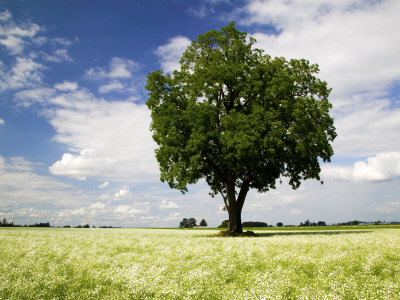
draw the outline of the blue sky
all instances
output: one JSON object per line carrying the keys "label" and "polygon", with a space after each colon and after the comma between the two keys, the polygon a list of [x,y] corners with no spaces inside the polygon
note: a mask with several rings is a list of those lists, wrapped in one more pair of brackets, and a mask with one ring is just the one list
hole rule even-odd
{"label": "blue sky", "polygon": [[149,131],[150,115],[145,104],[147,97],[145,82],[148,73],[160,69],[168,73],[179,67],[179,58],[186,47],[200,34],[225,26],[231,21],[235,21],[237,28],[256,38],[258,46],[272,56],[283,56],[287,58],[305,58],[320,65],[320,76],[333,89],[331,99],[338,136],[334,143],[335,156],[330,164],[321,166],[324,186],[315,181],[305,181],[299,190],[294,191],[285,183],[265,194],[250,191],[244,207],[243,220],[275,223],[298,224],[307,219],[329,223],[353,220],[400,220],[400,84],[400,38],[399,1],[350,1],[286,1],[270,0],[238,1],[220,0],[198,1],[39,1],[0,0],[0,216],[20,224],[50,221],[52,225],[81,224],[124,226],[177,226],[183,217],[205,218],[210,226],[218,226],[228,215],[221,210],[222,198],[209,198],[207,185],[203,182],[189,187],[189,192],[183,195],[160,182],[158,167],[154,157],[155,146]]}

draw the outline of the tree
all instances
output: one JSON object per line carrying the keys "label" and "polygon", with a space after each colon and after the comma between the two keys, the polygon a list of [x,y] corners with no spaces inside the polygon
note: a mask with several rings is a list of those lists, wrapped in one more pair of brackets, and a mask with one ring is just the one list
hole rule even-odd
{"label": "tree", "polygon": [[188,223],[188,227],[190,228],[194,228],[192,227],[196,226],[196,219],[194,218],[189,218]]}
{"label": "tree", "polygon": [[315,77],[319,70],[317,65],[304,60],[272,58],[254,47],[256,41],[234,27],[234,22],[218,31],[214,30],[198,36],[185,51],[180,61],[181,69],[174,71],[173,76],[156,70],[148,75],[146,88],[150,91],[147,105],[151,111],[153,139],[158,145],[156,156],[161,172],[161,181],[168,183],[170,187],[186,193],[188,184],[194,184],[203,177],[211,188],[210,196],[221,195],[229,215],[228,231],[234,234],[242,233],[241,212],[249,189],[265,192],[276,187],[277,180],[286,177],[293,189],[297,189],[303,179],[320,179],[320,159],[328,163],[334,152],[330,144],[336,136],[333,120],[329,114],[331,106],[328,100],[330,90],[325,82]]}
{"label": "tree", "polygon": [[279,222],[275,225],[278,227],[282,227],[283,225],[283,223],[281,222]]}
{"label": "tree", "polygon": [[188,226],[188,221],[185,217],[180,223],[179,227],[182,228],[187,228]]}
{"label": "tree", "polygon": [[252,221],[242,222],[242,227],[268,227],[268,224],[264,222]]}
{"label": "tree", "polygon": [[228,228],[229,220],[224,220],[221,224],[221,225],[217,227],[219,228]]}
{"label": "tree", "polygon": [[205,219],[202,219],[200,223],[200,226],[207,227],[207,221],[206,223]]}
{"label": "tree", "polygon": [[180,228],[194,228],[192,227],[196,226],[196,219],[192,218],[186,219],[188,218],[184,218],[180,223]]}

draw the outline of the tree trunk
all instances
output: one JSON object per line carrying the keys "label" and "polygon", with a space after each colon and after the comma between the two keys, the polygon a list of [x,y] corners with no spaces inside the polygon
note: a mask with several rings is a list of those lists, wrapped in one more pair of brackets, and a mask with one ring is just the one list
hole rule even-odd
{"label": "tree trunk", "polygon": [[237,200],[236,197],[235,186],[234,181],[230,184],[226,184],[227,196],[229,205],[228,208],[229,218],[228,229],[228,233],[235,235],[243,233],[241,217],[242,208],[248,191],[250,181],[247,175],[243,182]]}
{"label": "tree trunk", "polygon": [[243,233],[241,217],[241,207],[240,209],[236,203],[234,205],[230,204],[229,207],[229,212],[228,210],[229,215],[228,232],[234,234],[239,234]]}

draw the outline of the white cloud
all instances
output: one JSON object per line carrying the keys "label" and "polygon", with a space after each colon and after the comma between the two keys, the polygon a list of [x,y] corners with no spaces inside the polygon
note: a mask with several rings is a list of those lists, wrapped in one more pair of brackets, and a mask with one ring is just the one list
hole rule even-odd
{"label": "white cloud", "polygon": [[394,151],[400,150],[400,139],[397,138],[400,131],[400,108],[394,107],[389,99],[381,98],[373,99],[355,96],[348,99],[353,103],[353,107],[343,112],[339,112],[335,113],[335,125],[337,129],[338,136],[333,145],[336,155],[357,156],[370,156],[376,153]]}
{"label": "white cloud", "polygon": [[171,73],[175,70],[179,70],[180,66],[179,61],[182,55],[191,42],[188,38],[182,36],[178,36],[169,40],[167,44],[159,46],[155,51],[155,53],[160,59],[162,69],[167,73]]}
{"label": "white cloud", "polygon": [[113,57],[110,61],[108,68],[108,71],[105,67],[100,67],[92,68],[86,71],[86,77],[94,79],[126,79],[132,77],[132,72],[138,70],[139,66],[135,61],[128,59]]}
{"label": "white cloud", "polygon": [[49,116],[50,122],[57,132],[54,140],[68,146],[71,152],[65,153],[61,159],[53,164],[50,168],[52,174],[69,176],[79,179],[84,179],[90,176],[100,179],[131,182],[157,180],[158,169],[154,155],[155,144],[152,139],[150,129],[150,113],[145,105],[119,101],[108,102],[102,99],[98,99],[86,91],[77,90],[70,93],[59,95],[49,101],[58,106]]}
{"label": "white cloud", "polygon": [[358,161],[353,164],[353,166],[338,166],[324,165],[322,175],[328,179],[351,180],[359,182],[368,181],[383,181],[399,179],[400,177],[400,152],[389,152],[378,154],[372,157],[368,157],[366,161]]}
{"label": "white cloud", "polygon": [[14,100],[18,102],[18,104],[24,107],[28,107],[34,103],[38,103],[45,104],[49,99],[55,95],[55,91],[53,89],[47,88],[36,88],[38,89],[24,90],[17,92],[14,96]]}
{"label": "white cloud", "polygon": [[7,21],[12,18],[12,17],[11,13],[7,10],[0,12],[0,21],[3,22]]}
{"label": "white cloud", "polygon": [[246,8],[249,17],[244,22],[262,24],[273,24],[281,31],[278,35],[261,33],[254,34],[259,46],[263,48],[273,56],[283,56],[291,58],[305,58],[320,65],[321,75],[333,89],[335,94],[346,95],[357,92],[370,91],[385,88],[395,80],[400,78],[400,63],[397,58],[400,48],[400,38],[396,31],[400,24],[398,13],[400,9],[400,3],[395,1],[368,2],[350,1],[281,1],[251,1]]}
{"label": "white cloud", "polygon": [[14,36],[7,36],[6,38],[2,39],[0,39],[0,44],[8,48],[8,49],[13,55],[19,54],[23,51],[24,47],[24,42],[22,39],[22,38]]}
{"label": "white cloud", "polygon": [[[0,69],[0,79],[2,79],[0,82],[0,91],[3,90],[13,89],[30,88],[34,87],[38,85],[42,82],[42,75],[41,71],[46,68],[43,65],[32,60],[32,58],[25,58],[17,57],[16,62],[9,72],[3,72]],[[2,67],[0,64],[0,68]]]}
{"label": "white cloud", "polygon": [[44,52],[41,52],[42,55],[45,60],[52,62],[58,62],[56,63],[67,61],[72,62],[73,60],[69,55],[67,49],[57,49],[59,50],[55,50],[51,55]]}
{"label": "white cloud", "polygon": [[0,156],[0,211],[6,211],[24,208],[37,205],[45,205],[50,209],[74,207],[76,205],[89,202],[92,198],[89,194],[80,191],[70,185],[59,181],[51,177],[35,174],[35,168],[40,165],[28,161],[21,157],[17,157],[6,159]]}
{"label": "white cloud", "polygon": [[59,83],[54,85],[55,89],[59,90],[60,91],[74,91],[78,88],[78,84],[74,82],[66,81],[61,82],[63,83]]}
{"label": "white cloud", "polygon": [[116,194],[115,192],[114,199],[118,200],[126,198],[128,198],[133,194],[131,194],[129,189],[123,188],[124,189],[120,189]]}
{"label": "white cloud", "polygon": [[105,209],[106,205],[105,204],[100,202],[96,202],[96,203],[90,205],[90,208],[98,209],[102,210]]}
{"label": "white cloud", "polygon": [[122,83],[115,81],[105,85],[101,85],[98,89],[98,92],[102,94],[111,92],[112,91],[120,91],[124,89],[124,87]]}
{"label": "white cloud", "polygon": [[4,120],[0,118],[0,125],[4,125],[5,123],[5,121]]}
{"label": "white cloud", "polygon": [[180,219],[181,218],[181,214],[177,212],[172,214],[171,214],[163,219],[165,221],[176,221]]}
{"label": "white cloud", "polygon": [[113,211],[114,213],[114,217],[118,219],[124,219],[137,217],[139,215],[143,215],[148,214],[149,210],[148,208],[137,208],[133,207],[130,205],[118,205],[120,206],[116,206]]}
{"label": "white cloud", "polygon": [[174,209],[180,207],[177,204],[171,201],[162,200],[162,202],[159,206],[159,209]]}
{"label": "white cloud", "polygon": [[105,182],[99,185],[98,187],[101,189],[107,188],[109,185],[109,183],[110,182],[106,181]]}
{"label": "white cloud", "polygon": [[23,52],[25,47],[29,42],[34,40],[35,35],[42,29],[37,24],[31,23],[26,23],[17,25],[13,20],[11,13],[7,10],[1,13],[0,18],[0,44],[6,47],[10,54],[14,55],[18,55]]}

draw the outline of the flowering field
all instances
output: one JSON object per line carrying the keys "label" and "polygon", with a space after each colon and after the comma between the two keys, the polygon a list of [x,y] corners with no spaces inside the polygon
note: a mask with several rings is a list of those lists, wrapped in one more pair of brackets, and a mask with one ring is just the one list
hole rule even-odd
{"label": "flowering field", "polygon": [[289,233],[240,238],[221,238],[213,236],[216,232],[207,230],[125,229],[2,228],[0,232],[0,299],[149,299],[153,298],[160,299],[400,299],[400,230],[395,229],[352,232]]}

